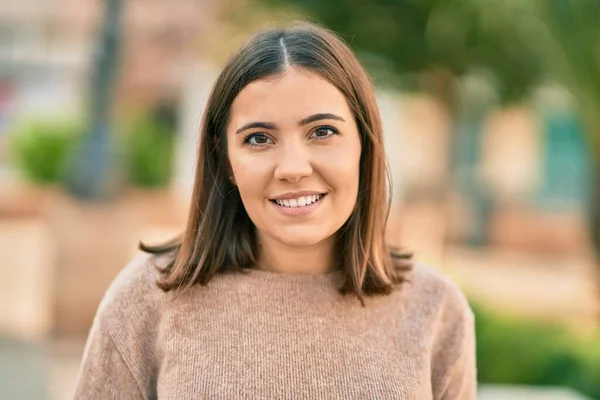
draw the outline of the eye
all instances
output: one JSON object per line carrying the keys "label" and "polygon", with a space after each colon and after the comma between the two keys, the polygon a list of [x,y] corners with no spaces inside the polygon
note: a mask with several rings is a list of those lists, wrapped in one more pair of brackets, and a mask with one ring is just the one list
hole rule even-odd
{"label": "eye", "polygon": [[249,135],[244,139],[244,143],[248,144],[252,146],[264,146],[268,144],[272,143],[272,140],[264,134],[260,133],[254,133]]}
{"label": "eye", "polygon": [[326,139],[339,133],[336,129],[330,126],[320,126],[315,129],[311,135],[312,138],[319,139]]}

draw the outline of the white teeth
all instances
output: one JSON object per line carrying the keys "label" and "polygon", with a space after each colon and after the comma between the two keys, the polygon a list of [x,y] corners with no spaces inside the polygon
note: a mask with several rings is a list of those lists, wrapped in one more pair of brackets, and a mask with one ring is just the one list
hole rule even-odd
{"label": "white teeth", "polygon": [[275,200],[276,203],[281,206],[293,208],[302,207],[314,203],[324,196],[322,195],[313,195],[309,196],[302,196],[295,199],[291,199]]}

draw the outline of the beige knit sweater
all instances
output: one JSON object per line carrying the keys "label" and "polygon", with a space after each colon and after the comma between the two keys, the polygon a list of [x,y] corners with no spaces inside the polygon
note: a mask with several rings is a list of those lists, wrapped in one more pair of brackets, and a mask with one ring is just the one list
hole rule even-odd
{"label": "beige knit sweater", "polygon": [[155,287],[157,275],[147,255],[141,255],[129,264],[114,281],[100,305],[88,339],[76,388],[76,399],[392,399],[476,399],[475,339],[473,314],[459,289],[447,278],[433,269],[418,264],[402,288],[389,296],[368,297],[364,309],[355,297],[341,295],[336,291],[339,275],[288,275],[252,270],[247,274],[219,275],[205,287],[198,286],[178,298]]}

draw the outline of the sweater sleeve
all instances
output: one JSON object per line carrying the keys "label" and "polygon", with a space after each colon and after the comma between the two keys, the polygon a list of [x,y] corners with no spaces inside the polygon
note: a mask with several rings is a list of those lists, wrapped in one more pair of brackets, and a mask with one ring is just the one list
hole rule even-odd
{"label": "sweater sleeve", "polygon": [[95,323],[88,338],[76,386],[75,395],[75,400],[84,399],[89,400],[100,399],[104,400],[117,399],[143,399],[139,385],[116,345],[107,328]]}
{"label": "sweater sleeve", "polygon": [[87,340],[76,386],[76,399],[156,399],[157,358],[156,351],[156,341],[158,318],[157,288],[154,283],[155,271],[147,257],[142,255],[131,262],[122,270],[111,284],[99,305]]}
{"label": "sweater sleeve", "polygon": [[454,364],[450,367],[442,397],[443,400],[453,400],[458,399],[463,400],[475,400],[477,396],[476,352],[474,321],[470,314],[464,321],[462,340],[460,346],[459,355]]}
{"label": "sweater sleeve", "polygon": [[475,318],[466,298],[458,286],[448,278],[444,278],[435,293],[435,298],[439,299],[436,308],[439,312],[433,325],[436,332],[432,350],[431,364],[432,368],[432,382],[433,396],[435,400],[475,400],[477,395],[476,351],[475,336]]}

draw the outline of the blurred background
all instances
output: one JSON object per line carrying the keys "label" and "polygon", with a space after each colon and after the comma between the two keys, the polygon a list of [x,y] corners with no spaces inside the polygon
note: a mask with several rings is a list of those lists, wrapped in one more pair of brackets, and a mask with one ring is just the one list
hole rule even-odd
{"label": "blurred background", "polygon": [[417,260],[438,267],[455,279],[469,297],[477,318],[480,399],[600,399],[600,202],[600,3],[596,0],[369,0],[127,0],[24,0],[0,3],[0,397],[4,399],[71,399],[84,342],[100,299],[116,274],[135,253],[138,240],[161,241],[183,229],[191,190],[199,122],[209,90],[228,55],[254,31],[298,19],[317,22],[339,33],[353,48],[373,78],[382,115],[394,185],[394,197],[388,232],[389,241],[414,251]]}

